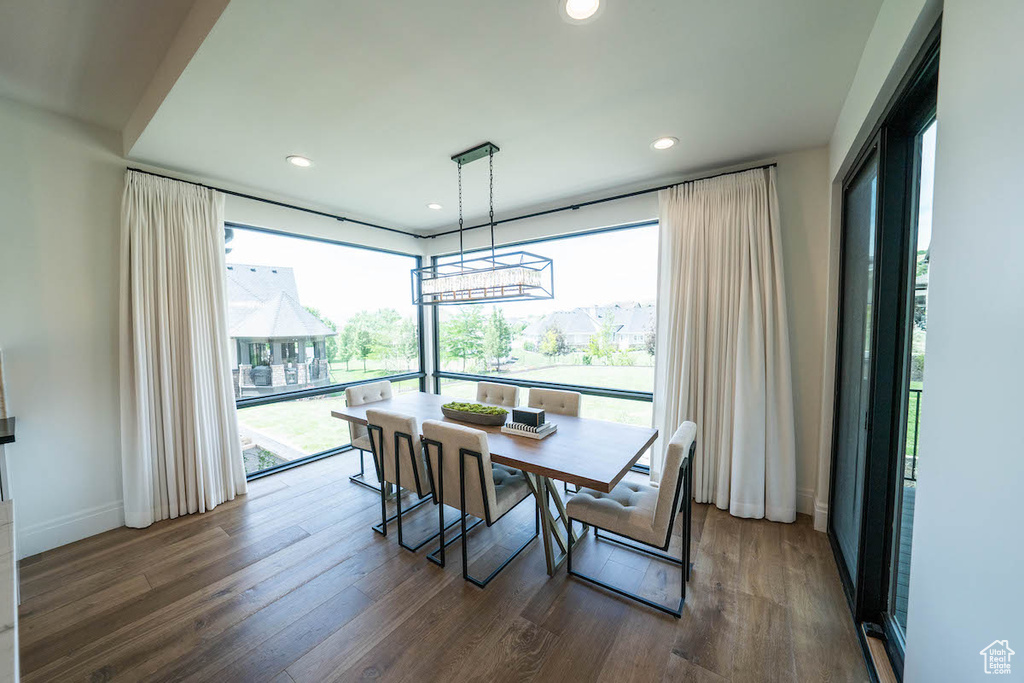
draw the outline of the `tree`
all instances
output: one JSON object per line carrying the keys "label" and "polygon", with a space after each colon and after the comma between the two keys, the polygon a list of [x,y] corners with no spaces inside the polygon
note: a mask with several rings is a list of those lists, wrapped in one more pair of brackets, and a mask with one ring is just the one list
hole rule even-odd
{"label": "tree", "polygon": [[375,348],[373,335],[368,327],[363,324],[357,327],[355,335],[355,351],[357,356],[362,360],[364,373],[367,371],[366,362],[374,352]]}
{"label": "tree", "polygon": [[501,361],[511,354],[512,329],[504,317],[503,311],[495,306],[485,332],[483,344],[485,354],[488,360],[493,359],[495,363],[497,371],[501,371]]}
{"label": "tree", "polygon": [[588,354],[594,358],[601,358],[605,359],[606,363],[611,364],[611,357],[615,350],[614,339],[615,332],[618,327],[611,315],[607,315],[603,320],[597,334],[591,336],[588,345]]}
{"label": "tree", "polygon": [[539,350],[544,356],[555,357],[568,353],[569,348],[564,335],[559,326],[553,325],[547,329],[547,330],[539,345]]}
{"label": "tree", "polygon": [[644,329],[643,346],[649,355],[654,356],[656,349],[656,332],[653,324],[649,324]]}
{"label": "tree", "polygon": [[356,331],[355,327],[350,321],[343,329],[338,344],[338,360],[345,363],[347,372],[349,369],[349,361],[356,353],[355,343]]}
{"label": "tree", "polygon": [[411,318],[402,318],[399,335],[400,341],[399,350],[401,355],[405,362],[407,368],[410,367],[411,363],[419,357],[419,337],[416,324]]}
{"label": "tree", "polygon": [[[327,336],[325,340],[325,352],[328,361],[339,361],[339,346],[338,335],[334,336]],[[337,324],[325,316],[316,308],[311,306],[304,306],[309,313],[322,322],[333,331],[337,331]]]}
{"label": "tree", "polygon": [[479,306],[462,306],[454,317],[442,326],[442,345],[448,357],[462,359],[462,371],[465,372],[468,359],[483,357],[484,318]]}
{"label": "tree", "polygon": [[346,326],[346,332],[351,329],[350,339],[352,355],[363,361],[363,372],[367,371],[366,362],[373,354],[375,349],[373,330],[374,326],[373,316],[366,311],[360,311],[350,318]]}
{"label": "tree", "polygon": [[384,308],[367,315],[366,319],[372,340],[373,350],[373,356],[383,361],[385,366],[401,357],[401,316],[394,308]]}

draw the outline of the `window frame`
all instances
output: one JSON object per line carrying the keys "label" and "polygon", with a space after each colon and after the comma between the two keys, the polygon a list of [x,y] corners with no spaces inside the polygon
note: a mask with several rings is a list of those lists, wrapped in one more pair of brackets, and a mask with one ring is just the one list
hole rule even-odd
{"label": "window frame", "polygon": [[[488,382],[499,381],[503,383],[525,388],[533,387],[578,392],[583,395],[653,403],[653,391],[647,392],[583,385],[526,380],[471,373],[452,372],[442,370],[440,354],[440,316],[436,309],[432,316],[432,331],[433,389],[435,394],[441,395],[441,380],[446,379],[475,382],[483,381]],[[658,219],[637,222],[512,242],[495,245],[495,250],[519,247],[552,241],[585,237],[598,234],[658,226]],[[449,252],[431,256],[432,263],[435,267],[440,259],[458,255],[460,252]],[[635,464],[632,469],[642,473],[649,473],[649,465]],[[465,252],[487,251],[489,247]]]}
{"label": "window frame", "polygon": [[[349,382],[335,383],[325,386],[236,399],[236,411],[246,408],[339,393],[350,387],[385,380],[396,382],[418,379],[420,391],[426,391],[426,374],[425,370],[426,352],[423,305],[416,305],[416,317],[418,333],[418,370]],[[423,257],[417,254],[379,247],[375,247],[338,240],[294,233],[225,220],[224,227],[303,240],[407,257],[415,260],[414,268],[421,268]],[[302,458],[246,475],[246,480],[250,481],[354,449],[351,443],[319,452]]]}

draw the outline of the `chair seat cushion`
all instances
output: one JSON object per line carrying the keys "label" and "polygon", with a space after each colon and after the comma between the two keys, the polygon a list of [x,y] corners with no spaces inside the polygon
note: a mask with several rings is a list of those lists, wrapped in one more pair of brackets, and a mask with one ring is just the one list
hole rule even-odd
{"label": "chair seat cushion", "polygon": [[354,448],[369,452],[371,452],[371,445],[368,434],[366,435],[357,437],[350,442]]}
{"label": "chair seat cushion", "polygon": [[492,508],[492,522],[505,513],[531,494],[525,475],[519,470],[499,464],[492,463],[492,468],[496,499]]}
{"label": "chair seat cushion", "polygon": [[572,518],[645,543],[649,543],[659,546],[664,543],[664,538],[655,538],[656,534],[653,526],[658,494],[658,489],[648,484],[633,482],[623,482],[616,485],[609,494],[585,488],[571,498],[566,506],[568,515]]}

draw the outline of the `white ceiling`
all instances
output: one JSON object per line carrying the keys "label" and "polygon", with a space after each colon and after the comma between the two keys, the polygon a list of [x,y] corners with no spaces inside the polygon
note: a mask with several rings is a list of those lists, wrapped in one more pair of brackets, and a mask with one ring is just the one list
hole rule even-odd
{"label": "white ceiling", "polygon": [[134,109],[192,5],[192,0],[0,0],[0,95],[117,130],[121,129]]}
{"label": "white ceiling", "polygon": [[[478,0],[364,2],[355,0],[236,0],[228,6],[129,154],[133,159],[248,187],[401,228],[427,231],[453,225],[458,197],[452,154],[489,139],[503,149],[495,158],[498,217],[556,200],[827,143],[881,0],[730,0],[603,0],[603,13],[593,22],[574,26],[560,19],[556,0],[485,2]],[[484,212],[486,161],[467,166],[467,207],[474,219]],[[662,135],[678,136],[680,144],[668,152],[651,151],[649,142]],[[312,157],[314,168],[298,170],[283,161],[288,153]],[[424,206],[433,200],[445,205],[439,213]]]}

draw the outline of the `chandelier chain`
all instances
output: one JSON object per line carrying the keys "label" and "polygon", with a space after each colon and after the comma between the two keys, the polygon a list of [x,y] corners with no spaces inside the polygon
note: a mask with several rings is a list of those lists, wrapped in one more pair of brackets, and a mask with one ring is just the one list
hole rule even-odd
{"label": "chandelier chain", "polygon": [[458,194],[459,216],[459,233],[460,255],[460,261],[464,261],[463,248],[463,228],[464,224],[463,211],[463,194],[462,171],[462,163],[460,159],[458,163]]}
{"label": "chandelier chain", "polygon": [[493,162],[494,156],[493,146],[489,152],[489,214],[492,263],[495,256],[495,236],[494,232],[495,228],[494,217],[494,166]]}

